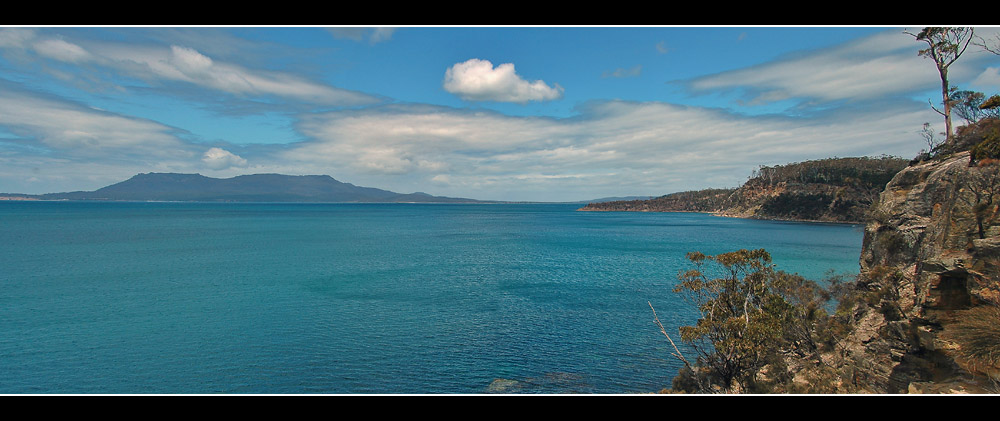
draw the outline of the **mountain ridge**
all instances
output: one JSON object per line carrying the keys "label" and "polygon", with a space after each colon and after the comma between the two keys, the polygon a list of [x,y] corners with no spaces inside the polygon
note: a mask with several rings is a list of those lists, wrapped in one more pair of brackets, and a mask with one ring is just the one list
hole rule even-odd
{"label": "mountain ridge", "polygon": [[490,203],[481,200],[430,195],[422,192],[410,193],[398,193],[372,187],[365,187],[339,181],[328,175],[286,175],[273,173],[242,175],[226,178],[212,178],[200,174],[151,172],[138,174],[126,180],[91,191],[81,191],[32,195],[13,194],[8,196],[29,200],[163,201],[228,202],[281,202],[330,203],[347,202],[398,203],[407,202],[430,203]]}

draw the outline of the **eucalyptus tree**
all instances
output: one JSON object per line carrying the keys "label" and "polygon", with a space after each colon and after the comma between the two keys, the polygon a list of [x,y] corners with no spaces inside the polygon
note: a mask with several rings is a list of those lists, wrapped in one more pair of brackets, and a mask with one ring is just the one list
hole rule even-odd
{"label": "eucalyptus tree", "polygon": [[925,27],[917,34],[907,31],[903,32],[913,37],[918,41],[926,43],[928,47],[919,51],[917,55],[932,59],[936,65],[941,81],[943,112],[932,106],[933,109],[944,117],[946,128],[946,141],[951,141],[953,136],[952,120],[951,116],[954,103],[950,96],[951,90],[949,86],[948,71],[950,66],[961,57],[975,37],[974,28],[968,27]]}

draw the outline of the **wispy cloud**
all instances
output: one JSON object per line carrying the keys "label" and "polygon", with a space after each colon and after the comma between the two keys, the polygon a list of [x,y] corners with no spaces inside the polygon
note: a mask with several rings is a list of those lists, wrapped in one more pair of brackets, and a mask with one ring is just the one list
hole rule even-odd
{"label": "wispy cloud", "polygon": [[39,56],[64,63],[96,65],[119,74],[153,83],[182,83],[244,97],[265,97],[282,98],[324,105],[339,105],[343,106],[368,105],[381,101],[376,97],[307,80],[293,74],[273,71],[249,69],[233,63],[217,61],[193,48],[182,45],[138,45],[97,42],[76,43],[60,37],[51,36],[20,28],[0,29],[0,48],[13,49],[33,52]]}
{"label": "wispy cloud", "polygon": [[36,140],[46,147],[58,151],[63,155],[88,157],[111,156],[173,156],[187,154],[185,143],[176,136],[178,130],[153,121],[114,114],[67,101],[20,91],[8,84],[3,84],[0,90],[0,125],[20,136]]}
{"label": "wispy cloud", "polygon": [[[941,83],[932,63],[917,55],[920,45],[899,30],[889,30],[866,38],[818,51],[794,55],[757,66],[701,77],[690,81],[689,85],[695,92],[737,90],[744,93],[747,104],[764,103],[794,98],[809,101],[869,100],[895,96],[907,96],[918,92],[935,89]],[[952,67],[951,76],[954,81],[966,80],[976,76],[971,65],[977,58],[973,53],[964,57]]]}
{"label": "wispy cloud", "polygon": [[637,65],[629,69],[621,68],[617,68],[613,71],[606,71],[602,73],[602,78],[607,78],[611,77],[615,78],[636,77],[641,75],[642,69],[642,65]]}
{"label": "wispy cloud", "polygon": [[373,28],[357,27],[334,27],[326,29],[336,38],[341,39],[347,39],[355,41],[363,41],[367,40],[370,44],[374,44],[390,40],[396,29],[391,27],[377,27]]}
{"label": "wispy cloud", "polygon": [[541,101],[552,100],[561,98],[564,90],[557,84],[550,86],[541,80],[529,82],[516,73],[513,63],[504,63],[495,67],[489,60],[471,59],[464,62],[455,64],[446,71],[443,86],[445,90],[466,100],[475,101],[490,101],[524,103],[531,101]]}
{"label": "wispy cloud", "polygon": [[[516,198],[530,200],[579,199],[594,195],[630,193],[659,194],[690,188],[737,186],[756,165],[769,165],[835,156],[875,155],[889,150],[910,157],[921,147],[915,130],[932,115],[923,104],[912,102],[875,111],[837,111],[807,121],[789,117],[748,117],[716,110],[667,104],[612,101],[589,104],[577,117],[562,119],[508,116],[496,113],[421,106],[398,106],[311,115],[300,123],[299,130],[312,140],[294,145],[281,155],[280,160],[304,168],[335,168],[356,174],[357,179],[405,190],[432,182],[447,194],[487,198]],[[483,197],[486,185],[494,197]]]}

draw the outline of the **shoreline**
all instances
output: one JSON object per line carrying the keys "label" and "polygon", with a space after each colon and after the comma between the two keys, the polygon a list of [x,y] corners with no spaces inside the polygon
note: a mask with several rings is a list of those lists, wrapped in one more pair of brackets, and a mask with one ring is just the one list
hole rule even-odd
{"label": "shoreline", "polygon": [[575,210],[582,212],[628,212],[651,213],[698,213],[707,214],[719,217],[730,218],[754,220],[792,222],[815,223],[847,225],[857,225],[863,226],[867,223],[863,221],[833,221],[825,220],[803,219],[768,217],[746,216],[731,214],[723,212],[703,211],[667,210],[632,210],[610,209],[587,209],[585,207]]}

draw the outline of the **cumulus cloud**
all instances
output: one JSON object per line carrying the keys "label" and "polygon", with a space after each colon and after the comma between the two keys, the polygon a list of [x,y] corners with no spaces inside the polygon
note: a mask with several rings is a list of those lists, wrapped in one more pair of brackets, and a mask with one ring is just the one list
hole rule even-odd
{"label": "cumulus cloud", "polygon": [[510,63],[501,64],[495,67],[489,60],[471,59],[464,62],[455,64],[446,71],[443,86],[445,90],[464,99],[474,101],[488,101],[526,103],[530,101],[541,101],[552,100],[561,98],[564,90],[557,84],[550,86],[541,80],[530,82],[524,79],[515,72],[514,64]]}
{"label": "cumulus cloud", "polygon": [[202,162],[209,168],[215,170],[222,170],[232,168],[244,168],[248,166],[247,160],[226,150],[216,147],[214,147],[207,150],[202,156]]}

